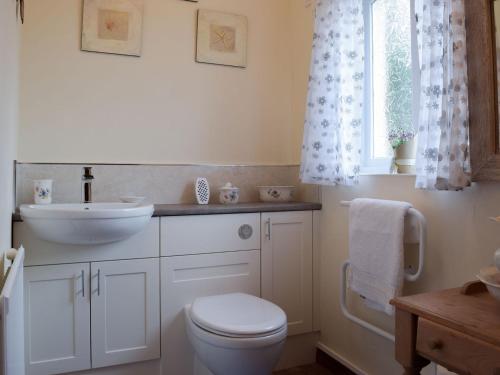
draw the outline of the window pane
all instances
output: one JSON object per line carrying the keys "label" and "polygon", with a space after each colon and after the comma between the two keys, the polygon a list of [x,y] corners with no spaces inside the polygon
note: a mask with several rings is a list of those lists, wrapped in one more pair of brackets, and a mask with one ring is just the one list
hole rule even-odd
{"label": "window pane", "polygon": [[373,158],[386,158],[392,156],[391,146],[396,147],[409,138],[413,138],[412,115],[412,72],[411,49],[411,31],[410,0],[374,0],[372,7],[372,53],[373,63],[372,68],[373,102]]}

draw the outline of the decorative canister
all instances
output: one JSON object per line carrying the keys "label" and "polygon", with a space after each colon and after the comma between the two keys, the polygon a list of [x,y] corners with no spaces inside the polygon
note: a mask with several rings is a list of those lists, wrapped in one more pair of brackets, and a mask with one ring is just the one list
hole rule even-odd
{"label": "decorative canister", "polygon": [[206,205],[209,203],[210,197],[210,187],[207,179],[202,177],[200,177],[196,179],[195,188],[195,194],[198,204],[202,205]]}
{"label": "decorative canister", "polygon": [[53,180],[47,179],[41,180],[34,180],[34,198],[35,204],[52,204],[52,190]]}
{"label": "decorative canister", "polygon": [[230,183],[226,183],[224,186],[219,189],[219,199],[221,204],[234,204],[238,203],[239,199],[239,195],[240,189],[234,186]]}

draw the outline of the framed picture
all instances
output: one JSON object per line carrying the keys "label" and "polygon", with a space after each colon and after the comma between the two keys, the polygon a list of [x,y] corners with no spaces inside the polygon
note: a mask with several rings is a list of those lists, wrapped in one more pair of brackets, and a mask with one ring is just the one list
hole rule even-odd
{"label": "framed picture", "polygon": [[85,51],[108,53],[137,56],[141,56],[142,40],[143,10],[144,6],[143,0],[84,0],[83,4],[82,41],[81,48]]}
{"label": "framed picture", "polygon": [[198,25],[197,44],[196,61],[202,63],[206,63],[239,67],[247,67],[247,52],[248,22],[247,17],[207,10],[198,10]]}

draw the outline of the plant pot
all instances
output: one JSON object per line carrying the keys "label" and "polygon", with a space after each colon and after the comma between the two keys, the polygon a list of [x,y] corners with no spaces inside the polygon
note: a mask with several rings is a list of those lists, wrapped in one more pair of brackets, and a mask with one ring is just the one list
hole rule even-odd
{"label": "plant pot", "polygon": [[398,173],[403,174],[415,174],[415,161],[417,144],[415,139],[412,140],[399,146],[395,151],[395,161],[398,167]]}

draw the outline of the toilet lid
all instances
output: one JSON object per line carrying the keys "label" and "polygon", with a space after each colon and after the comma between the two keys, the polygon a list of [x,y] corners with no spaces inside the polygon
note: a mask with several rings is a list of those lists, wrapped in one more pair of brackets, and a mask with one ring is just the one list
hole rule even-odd
{"label": "toilet lid", "polygon": [[201,297],[196,299],[191,306],[191,318],[198,326],[212,332],[230,336],[261,336],[267,334],[273,333],[283,328],[287,323],[285,313],[281,308],[270,302],[257,297],[241,293],[236,293],[207,297]]}

